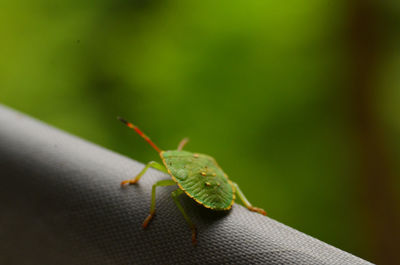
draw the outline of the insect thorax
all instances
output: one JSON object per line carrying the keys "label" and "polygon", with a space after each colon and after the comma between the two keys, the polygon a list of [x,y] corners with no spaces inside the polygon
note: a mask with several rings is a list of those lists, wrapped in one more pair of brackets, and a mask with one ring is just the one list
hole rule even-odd
{"label": "insect thorax", "polygon": [[171,151],[163,151],[160,155],[168,171],[173,179],[185,193],[199,203],[208,208],[216,210],[227,210],[231,208],[234,200],[234,190],[227,176],[212,157],[207,155],[194,153],[186,151],[173,150]]}

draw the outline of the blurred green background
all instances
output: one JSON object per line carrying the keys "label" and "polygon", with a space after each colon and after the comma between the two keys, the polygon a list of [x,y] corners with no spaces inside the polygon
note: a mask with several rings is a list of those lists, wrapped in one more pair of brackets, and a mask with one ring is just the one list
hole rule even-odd
{"label": "blurred green background", "polygon": [[399,172],[400,134],[400,2],[300,0],[284,1],[178,1],[174,0],[132,1],[112,0],[90,1],[2,0],[0,4],[0,101],[67,131],[143,162],[157,159],[157,154],[141,138],[122,126],[115,118],[118,114],[134,122],[163,149],[174,149],[182,137],[189,136],[191,140],[186,149],[213,155],[230,177],[238,182],[252,204],[266,209],[270,217],[368,260],[388,264],[394,261],[393,238],[397,229],[400,197]]}

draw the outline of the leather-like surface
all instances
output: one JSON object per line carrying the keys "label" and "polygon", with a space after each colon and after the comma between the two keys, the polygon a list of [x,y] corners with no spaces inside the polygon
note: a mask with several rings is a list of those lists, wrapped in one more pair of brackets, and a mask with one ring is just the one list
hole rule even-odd
{"label": "leather-like surface", "polygon": [[143,168],[143,164],[58,130],[0,105],[0,264],[277,264],[371,264],[363,260],[295,230],[272,219],[249,211],[241,206],[235,204],[229,213],[214,212],[200,206],[184,195],[179,199],[198,228],[198,246],[191,245],[191,231],[169,195],[176,187],[157,187],[156,215],[146,231],[141,225],[149,210],[152,184],[158,180],[170,178],[166,174],[150,169],[142,178],[138,185],[120,189],[119,182],[137,174]]}

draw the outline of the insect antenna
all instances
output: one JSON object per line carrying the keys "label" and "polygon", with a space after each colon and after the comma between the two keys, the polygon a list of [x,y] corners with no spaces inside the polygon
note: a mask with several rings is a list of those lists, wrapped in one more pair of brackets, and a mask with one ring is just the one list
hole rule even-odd
{"label": "insect antenna", "polygon": [[143,138],[159,153],[162,151],[151,141],[149,137],[142,132],[138,127],[124,119],[125,118],[117,117],[117,119],[124,123],[126,126],[134,130]]}
{"label": "insect antenna", "polygon": [[179,151],[183,149],[183,148],[187,143],[189,140],[189,138],[185,137],[187,138],[182,139],[178,146],[177,150],[179,150]]}

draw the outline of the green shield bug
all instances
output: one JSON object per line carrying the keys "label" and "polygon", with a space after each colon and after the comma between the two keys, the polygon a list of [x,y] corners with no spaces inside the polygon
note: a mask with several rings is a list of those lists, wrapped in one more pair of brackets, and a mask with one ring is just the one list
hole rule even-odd
{"label": "green shield bug", "polygon": [[130,128],[134,130],[152,146],[160,155],[163,165],[153,161],[149,162],[133,179],[126,180],[121,182],[121,186],[128,184],[136,184],[145,173],[149,167],[157,169],[170,175],[173,180],[162,180],[155,183],[152,187],[152,197],[150,209],[150,213],[144,221],[142,227],[146,228],[153,217],[155,213],[155,201],[156,187],[178,185],[178,189],[173,191],[171,195],[175,203],[192,230],[192,243],[196,244],[196,228],[178,200],[178,196],[184,193],[198,203],[207,208],[218,211],[231,209],[237,195],[249,210],[265,215],[267,214],[263,209],[252,206],[246,198],[236,183],[232,182],[219,166],[213,157],[203,154],[193,153],[181,150],[189,140],[185,137],[179,144],[177,150],[164,151],[159,148],[136,126],[122,118],[118,117],[118,119]]}

